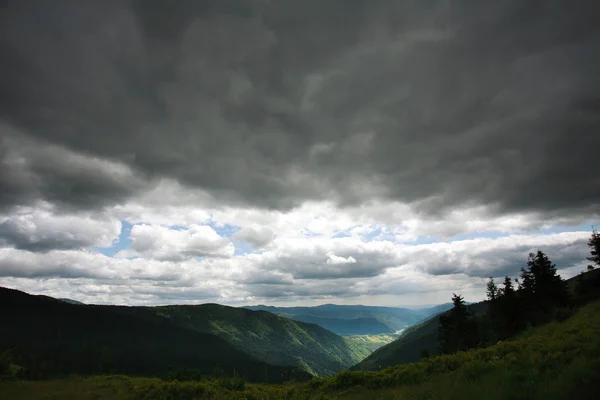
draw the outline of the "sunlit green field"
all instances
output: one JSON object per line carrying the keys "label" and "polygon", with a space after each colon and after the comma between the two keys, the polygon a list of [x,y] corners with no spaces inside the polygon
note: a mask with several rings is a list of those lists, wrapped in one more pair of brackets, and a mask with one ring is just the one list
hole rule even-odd
{"label": "sunlit green field", "polygon": [[584,307],[568,320],[562,323],[556,322],[530,330],[516,340],[500,343],[489,348],[430,358],[417,363],[401,365],[377,372],[344,372],[332,377],[317,379],[305,384],[272,385],[246,384],[239,380],[218,380],[195,382],[166,382],[158,379],[115,376],[82,378],[76,377],[58,380],[30,382],[0,381],[0,399],[67,399],[149,399],[258,399],[574,399],[600,399],[600,301]]}

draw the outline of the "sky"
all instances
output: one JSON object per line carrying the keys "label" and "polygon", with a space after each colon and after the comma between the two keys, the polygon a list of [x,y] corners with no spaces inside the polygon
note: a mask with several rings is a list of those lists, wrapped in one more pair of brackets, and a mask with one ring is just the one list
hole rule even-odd
{"label": "sky", "polygon": [[470,302],[484,299],[486,277],[517,276],[530,251],[544,250],[566,279],[585,269],[591,225],[600,226],[600,176],[598,168],[600,113],[600,6],[597,1],[407,1],[352,0],[121,1],[3,1],[0,26],[0,286],[91,303],[136,305],[220,303],[225,304],[315,305],[325,303],[406,306],[446,303],[457,292]]}

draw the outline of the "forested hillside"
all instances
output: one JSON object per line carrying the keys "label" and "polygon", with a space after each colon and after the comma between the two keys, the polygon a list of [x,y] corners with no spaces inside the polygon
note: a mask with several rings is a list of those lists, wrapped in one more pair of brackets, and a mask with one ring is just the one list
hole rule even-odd
{"label": "forested hillside", "polygon": [[349,341],[317,325],[296,321],[265,311],[256,311],[213,304],[204,305],[143,307],[108,307],[113,311],[129,314],[153,321],[171,324],[187,329],[219,336],[238,348],[258,358],[273,364],[296,366],[315,375],[329,375],[350,367],[370,354],[369,347],[355,341]]}
{"label": "forested hillside", "polygon": [[[227,361],[229,352],[240,353],[239,360],[265,361],[270,364],[294,367],[317,376],[330,375],[352,366],[369,355],[374,347],[373,343],[341,337],[317,325],[299,322],[264,311],[255,311],[212,304],[189,306],[135,307],[80,305],[46,297],[34,296],[7,289],[1,289],[2,303],[0,310],[7,327],[0,336],[0,347],[17,346],[16,353],[28,358],[24,364],[36,370],[56,370],[52,365],[59,363],[59,370],[86,373],[117,371],[131,373],[155,374],[183,367],[192,367],[210,373],[217,360],[223,361],[223,368],[231,372],[235,366]],[[24,341],[37,331],[36,326],[45,329],[33,348],[24,349]],[[75,359],[76,348],[85,348],[82,353],[89,352],[82,361]],[[60,351],[65,345],[69,360],[58,361]],[[153,351],[144,353],[142,343],[152,347]],[[197,361],[191,362],[195,354],[203,354]],[[37,360],[36,354],[44,354],[44,360]],[[130,360],[124,353],[134,353]],[[139,362],[135,361],[138,352],[141,358]],[[221,360],[220,351],[225,355]]]}
{"label": "forested hillside", "polygon": [[283,381],[291,379],[307,379],[307,373],[297,368],[271,366],[237,349],[225,340],[216,336],[111,311],[109,307],[75,305],[44,296],[34,296],[15,290],[0,288],[0,313],[2,324],[0,331],[0,348],[10,350],[13,363],[26,369],[21,375],[33,378],[39,378],[68,373],[90,374],[115,373],[141,375],[164,375],[170,372],[186,368],[196,370],[207,375],[241,376],[250,381],[264,381],[267,375],[271,381]]}

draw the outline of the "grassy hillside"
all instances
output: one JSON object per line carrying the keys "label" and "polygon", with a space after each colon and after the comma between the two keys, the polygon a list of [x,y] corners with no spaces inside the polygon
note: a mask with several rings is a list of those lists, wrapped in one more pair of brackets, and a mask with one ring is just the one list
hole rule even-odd
{"label": "grassy hillside", "polygon": [[488,348],[434,357],[416,363],[399,365],[377,372],[344,372],[332,377],[315,379],[308,383],[281,385],[252,384],[233,386],[227,381],[171,382],[145,378],[131,378],[119,376],[37,382],[0,382],[0,398],[33,400],[55,398],[67,400],[82,399],[99,399],[114,400],[137,399],[141,400],[244,399],[266,400],[271,399],[289,400],[330,399],[438,399],[445,400],[484,399],[498,400],[503,399],[526,400],[591,399],[600,397],[600,300],[581,308],[573,317],[562,323],[555,322],[529,330],[517,339],[497,344]]}
{"label": "grassy hillside", "polygon": [[418,322],[431,315],[429,309],[415,310],[404,308],[368,306],[357,305],[351,306],[328,304],[314,307],[275,307],[259,305],[245,307],[254,310],[264,310],[296,320],[315,323],[340,335],[365,335],[391,333],[404,329]]}
{"label": "grassy hillside", "polygon": [[251,381],[262,381],[267,374],[270,380],[281,381],[293,378],[307,378],[306,374],[294,368],[271,366],[239,350],[223,339],[216,336],[111,311],[110,307],[76,305],[44,296],[34,296],[15,290],[0,288],[0,318],[2,325],[0,332],[0,352],[11,347],[15,364],[27,368],[31,377],[43,377],[64,373],[94,374],[99,373],[119,373],[149,375],[162,375],[170,371],[189,367],[205,374],[219,373],[225,375],[237,374]]}
{"label": "grassy hillside", "polygon": [[315,375],[330,375],[352,366],[370,354],[372,346],[365,346],[361,341],[349,341],[317,325],[296,321],[265,311],[256,311],[213,304],[202,305],[146,307],[113,307],[116,311],[130,314],[153,321],[161,321],[191,330],[217,335],[247,353],[273,364],[297,366]]}

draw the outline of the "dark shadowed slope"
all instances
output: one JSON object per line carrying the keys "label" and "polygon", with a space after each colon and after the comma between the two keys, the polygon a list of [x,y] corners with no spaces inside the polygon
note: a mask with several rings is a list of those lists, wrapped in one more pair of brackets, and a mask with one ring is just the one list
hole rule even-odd
{"label": "dark shadowed slope", "polygon": [[210,374],[219,369],[226,375],[237,374],[251,381],[262,381],[268,376],[269,381],[283,381],[292,378],[308,378],[307,374],[294,368],[271,366],[239,350],[223,339],[216,336],[113,311],[113,307],[99,306],[75,305],[44,296],[33,296],[16,290],[0,288],[0,318],[2,325],[0,332],[0,349],[13,348],[14,363],[27,368],[38,377],[53,375],[59,373],[79,373],[83,374],[112,373],[159,375],[181,368],[193,368]]}
{"label": "dark shadowed slope", "polygon": [[256,311],[213,304],[204,305],[145,307],[117,307],[118,311],[132,314],[138,317],[156,321],[166,321],[177,326],[196,331],[217,335],[247,353],[273,364],[297,366],[316,375],[329,375],[352,366],[370,354],[368,347],[356,341],[349,341],[317,325],[297,321],[264,311]]}

